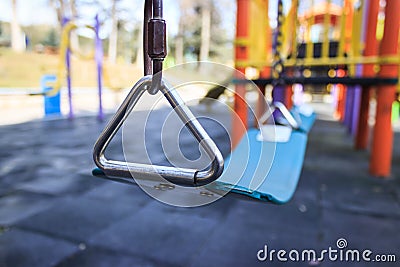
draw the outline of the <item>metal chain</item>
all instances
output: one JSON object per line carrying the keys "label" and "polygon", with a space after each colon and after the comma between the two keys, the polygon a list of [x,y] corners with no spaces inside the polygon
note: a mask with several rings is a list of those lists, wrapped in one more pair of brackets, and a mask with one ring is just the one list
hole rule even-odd
{"label": "metal chain", "polygon": [[163,0],[145,0],[144,11],[143,38],[144,66],[144,76],[153,75],[152,85],[148,90],[150,94],[156,94],[159,90],[161,86],[163,62],[167,54],[166,35],[166,23],[163,17]]}
{"label": "metal chain", "polygon": [[275,30],[273,42],[273,53],[274,51],[273,63],[272,68],[273,86],[284,84],[284,63],[282,58],[280,52],[282,48],[282,26],[284,17],[283,16],[283,1],[279,0],[278,3],[277,22],[277,26]]}

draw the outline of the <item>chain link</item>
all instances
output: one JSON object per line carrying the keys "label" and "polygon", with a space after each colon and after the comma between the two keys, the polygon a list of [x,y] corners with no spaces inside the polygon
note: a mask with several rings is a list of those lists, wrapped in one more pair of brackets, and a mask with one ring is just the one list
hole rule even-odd
{"label": "chain link", "polygon": [[144,13],[143,36],[144,65],[144,75],[153,75],[153,79],[152,84],[148,91],[151,94],[156,94],[160,89],[162,81],[162,74],[163,62],[167,54],[166,35],[166,23],[163,17],[163,0],[145,0]]}
{"label": "chain link", "polygon": [[279,0],[278,3],[277,22],[277,26],[275,30],[273,44],[274,56],[272,68],[272,74],[273,80],[272,84],[275,88],[277,85],[281,85],[284,84],[284,63],[280,53],[282,46],[282,26],[284,17],[283,16],[283,1]]}

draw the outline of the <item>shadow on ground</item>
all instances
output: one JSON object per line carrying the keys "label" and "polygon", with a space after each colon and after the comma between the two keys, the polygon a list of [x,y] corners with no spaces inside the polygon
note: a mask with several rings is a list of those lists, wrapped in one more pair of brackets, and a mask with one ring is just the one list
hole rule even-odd
{"label": "shadow on ground", "polygon": [[[36,121],[17,125],[1,126],[0,177],[0,266],[238,266],[301,266],[318,265],[314,262],[278,262],[276,257],[274,263],[258,262],[256,254],[265,245],[274,250],[309,249],[321,250],[330,247],[336,248],[336,241],[340,238],[345,238],[350,249],[370,249],[376,254],[395,254],[400,261],[400,240],[398,235],[400,220],[400,133],[396,133],[392,180],[375,179],[368,175],[368,153],[353,151],[351,140],[344,128],[336,122],[325,120],[318,120],[310,135],[306,157],[298,190],[290,203],[282,206],[276,206],[226,197],[208,206],[190,209],[170,207],[153,200],[138,188],[93,178],[90,173],[93,166],[91,153],[93,145],[104,124],[96,121],[94,117],[84,117],[73,120]],[[226,156],[229,151],[229,145],[224,134],[213,128],[208,130]],[[120,134],[108,152],[117,158],[122,158]],[[366,266],[365,262],[340,262],[345,266]],[[318,266],[338,266],[339,262],[325,261]],[[380,266],[398,266],[394,263],[384,263]],[[154,156],[159,153],[154,145]],[[225,119],[229,122],[229,116],[225,114]],[[160,112],[159,120],[164,119]],[[189,144],[185,149],[191,151]],[[376,262],[368,265],[377,266]]]}

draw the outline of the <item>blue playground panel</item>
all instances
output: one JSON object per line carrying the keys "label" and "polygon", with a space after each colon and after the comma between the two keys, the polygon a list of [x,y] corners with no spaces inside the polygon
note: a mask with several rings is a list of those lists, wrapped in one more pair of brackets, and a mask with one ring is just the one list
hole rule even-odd
{"label": "blue playground panel", "polygon": [[[60,90],[56,95],[52,96],[50,96],[44,95],[44,108],[45,116],[54,115],[60,115],[61,113],[61,101]],[[48,84],[56,81],[56,76],[54,75],[44,75],[41,80],[41,84],[42,92],[45,93],[51,90],[52,90],[52,86]]]}

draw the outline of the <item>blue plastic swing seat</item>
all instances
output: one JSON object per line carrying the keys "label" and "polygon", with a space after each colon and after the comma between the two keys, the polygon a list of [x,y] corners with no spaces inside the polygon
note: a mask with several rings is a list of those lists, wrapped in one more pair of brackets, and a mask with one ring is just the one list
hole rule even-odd
{"label": "blue plastic swing seat", "polygon": [[288,142],[278,143],[266,141],[259,141],[257,137],[260,132],[258,129],[249,129],[233,152],[229,155],[225,161],[225,170],[221,177],[214,183],[209,186],[222,190],[231,190],[231,193],[238,193],[258,200],[280,204],[287,203],[292,197],[296,189],[300,176],[303,164],[306,149],[307,139],[307,134],[310,130],[316,118],[315,113],[310,116],[300,115],[302,122],[300,129],[292,132]]}
{"label": "blue plastic swing seat", "polygon": [[[309,133],[316,119],[316,114],[314,113],[310,116],[306,116],[302,114],[299,114],[301,121],[300,128],[299,126],[299,131],[301,131],[307,134]],[[294,109],[291,111],[296,112]]]}
{"label": "blue plastic swing seat", "polygon": [[[224,191],[233,196],[243,195],[255,200],[279,204],[287,203],[292,197],[296,189],[302,168],[306,149],[307,139],[307,135],[315,121],[316,117],[314,113],[309,116],[302,115],[294,109],[291,111],[296,117],[301,119],[301,124],[298,130],[292,130],[288,142],[279,142],[263,141],[260,137],[260,129],[249,129],[238,145],[234,150],[225,160],[225,169],[222,175],[214,182],[204,187],[212,192],[219,191]],[[125,183],[128,181],[123,179],[107,177],[102,170],[95,168],[92,175]],[[160,182],[156,180],[146,186],[151,189]],[[129,180],[130,184],[136,182]]]}

